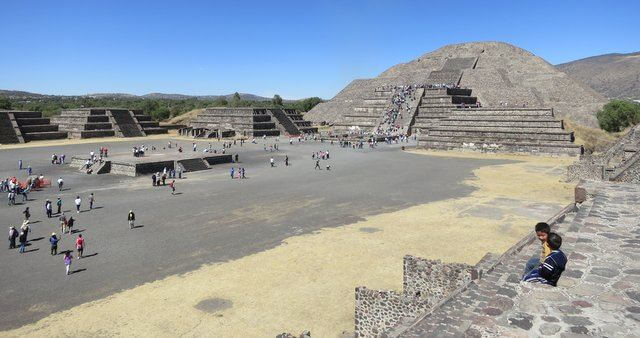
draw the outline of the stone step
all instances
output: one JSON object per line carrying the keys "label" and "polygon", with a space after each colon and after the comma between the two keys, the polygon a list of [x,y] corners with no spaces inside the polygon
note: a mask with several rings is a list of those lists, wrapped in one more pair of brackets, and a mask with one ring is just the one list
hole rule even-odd
{"label": "stone step", "polygon": [[375,97],[371,98],[363,98],[365,105],[376,105],[374,106],[382,105],[386,105],[389,103],[389,99],[385,98]]}
{"label": "stone step", "polygon": [[25,125],[20,127],[21,132],[24,134],[24,133],[43,132],[49,132],[58,131],[58,125],[44,124],[46,125]]}
{"label": "stone step", "polygon": [[280,135],[280,131],[277,129],[256,130],[255,130],[256,129],[252,130],[252,135],[255,137],[262,137],[263,135],[270,136],[278,136]]}
{"label": "stone step", "polygon": [[42,118],[42,113],[40,112],[26,111],[10,111],[14,116],[15,119],[32,118]]}
{"label": "stone step", "polygon": [[111,129],[107,129],[109,130],[85,130],[69,131],[69,136],[70,138],[79,139],[92,138],[107,137],[111,137],[115,136],[115,131]]}
{"label": "stone step", "polygon": [[23,137],[25,141],[45,140],[62,139],[66,139],[68,136],[67,132],[57,131],[50,131],[48,132],[41,132],[23,133]]}
{"label": "stone step", "polygon": [[419,109],[423,109],[421,110],[432,108],[437,108],[441,109],[444,108],[448,108],[453,109],[458,107],[458,105],[450,103],[444,102],[442,103],[422,103],[419,107]]}
{"label": "stone step", "polygon": [[191,159],[179,160],[178,163],[183,167],[185,172],[189,172],[205,170],[210,169],[210,168],[204,160],[200,158],[194,158],[196,159]]}
{"label": "stone step", "polygon": [[467,115],[486,116],[484,115],[493,116],[554,116],[552,109],[521,108],[453,108],[452,111],[453,115]]}
{"label": "stone step", "polygon": [[153,134],[164,134],[168,133],[168,131],[166,127],[143,127],[143,131],[148,135]]}
{"label": "stone step", "polygon": [[152,117],[149,115],[134,115],[134,117],[139,121],[137,122],[150,121],[152,120]]}
{"label": "stone step", "polygon": [[572,142],[574,139],[572,132],[558,131],[546,131],[524,130],[514,130],[511,128],[500,129],[492,128],[475,128],[465,127],[445,128],[438,126],[429,129],[429,136],[457,137],[464,138],[470,137],[494,140],[494,139],[529,140],[563,141]]}
{"label": "stone step", "polygon": [[462,120],[447,118],[439,121],[439,126],[457,126],[466,127],[470,126],[479,127],[504,127],[515,128],[558,129],[562,129],[563,125],[562,121],[551,120],[541,121],[543,120],[535,121],[509,120]]}
{"label": "stone step", "polygon": [[43,125],[50,124],[50,119],[48,118],[15,118],[16,122],[18,126],[33,125]]}
{"label": "stone step", "polygon": [[457,149],[460,150],[471,150],[489,152],[503,152],[526,153],[560,154],[565,155],[577,156],[582,154],[583,150],[581,146],[568,143],[541,143],[520,141],[498,140],[494,142],[484,142],[473,139],[463,139],[426,137],[420,139],[419,146],[423,146],[428,149],[451,150]]}

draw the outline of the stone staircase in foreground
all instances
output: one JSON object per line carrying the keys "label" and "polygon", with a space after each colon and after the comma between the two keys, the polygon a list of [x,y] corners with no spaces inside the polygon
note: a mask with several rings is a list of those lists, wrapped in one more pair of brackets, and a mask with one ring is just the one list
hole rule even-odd
{"label": "stone staircase in foreground", "polygon": [[457,108],[451,108],[450,115],[433,123],[427,128],[427,135],[422,134],[419,140],[419,145],[429,149],[449,150],[454,149],[488,152],[537,153],[575,156],[582,154],[583,150],[581,146],[573,144],[574,139],[573,132],[566,131],[561,120],[555,120],[553,109],[525,108]]}
{"label": "stone staircase in foreground", "polygon": [[491,268],[479,279],[470,283],[456,294],[429,311],[413,319],[402,321],[395,327],[386,331],[387,337],[414,337],[449,336],[454,337],[553,336],[570,337],[579,336],[624,337],[637,336],[640,331],[640,238],[640,227],[637,221],[640,216],[640,186],[633,184],[586,181],[576,187],[577,212],[568,213],[564,221],[552,227],[552,231],[558,232],[563,238],[562,250],[568,257],[567,267],[556,287],[520,282],[523,267],[528,258],[539,254],[540,244],[535,238],[517,250],[510,250],[490,264]]}
{"label": "stone staircase in foreground", "polygon": [[67,138],[67,132],[59,130],[59,126],[55,124],[51,124],[51,119],[43,117],[42,112],[22,111],[0,111],[0,118],[2,139],[8,143],[19,143],[40,140],[46,140],[63,139]]}

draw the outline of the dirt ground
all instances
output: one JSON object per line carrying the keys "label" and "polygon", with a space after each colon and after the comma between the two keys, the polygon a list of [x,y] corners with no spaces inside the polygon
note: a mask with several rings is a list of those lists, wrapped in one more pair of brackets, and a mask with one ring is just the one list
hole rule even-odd
{"label": "dirt ground", "polygon": [[451,262],[475,263],[488,252],[502,253],[528,232],[537,221],[545,220],[573,200],[573,186],[562,181],[566,166],[574,159],[500,155],[482,155],[463,153],[440,153],[413,151],[424,155],[513,159],[518,162],[483,167],[474,171],[475,178],[464,182],[478,189],[468,196],[415,206],[394,212],[376,215],[360,222],[336,228],[325,229],[308,235],[290,237],[278,247],[229,262],[203,266],[197,270],[139,286],[97,301],[87,303],[47,317],[37,322],[11,331],[3,332],[2,336],[167,336],[272,337],[281,332],[297,333],[308,329],[315,337],[335,337],[346,331],[353,331],[354,287],[361,286],[377,289],[401,290],[402,284],[402,257],[407,254]]}

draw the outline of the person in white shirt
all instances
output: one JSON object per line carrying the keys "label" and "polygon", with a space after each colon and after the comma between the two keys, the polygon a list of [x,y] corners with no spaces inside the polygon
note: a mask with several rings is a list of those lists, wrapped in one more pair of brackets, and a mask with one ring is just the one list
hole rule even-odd
{"label": "person in white shirt", "polygon": [[81,196],[77,196],[75,200],[76,207],[77,211],[77,213],[80,213],[80,208],[82,200],[80,197]]}

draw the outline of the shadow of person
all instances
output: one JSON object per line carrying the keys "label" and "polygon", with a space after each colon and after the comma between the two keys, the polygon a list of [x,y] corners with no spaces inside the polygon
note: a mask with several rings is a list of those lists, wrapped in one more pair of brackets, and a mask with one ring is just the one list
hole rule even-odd
{"label": "shadow of person", "polygon": [[70,272],[70,274],[74,274],[82,272],[88,270],[85,268],[80,268],[82,269],[77,269]]}

